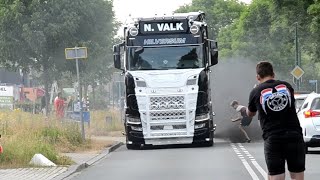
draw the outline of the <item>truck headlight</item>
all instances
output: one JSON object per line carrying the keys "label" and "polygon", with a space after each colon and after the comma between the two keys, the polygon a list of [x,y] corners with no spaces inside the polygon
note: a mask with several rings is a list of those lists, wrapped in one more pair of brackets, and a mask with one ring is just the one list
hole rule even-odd
{"label": "truck headlight", "polygon": [[129,29],[129,34],[132,36],[137,36],[139,31],[138,32],[138,28],[134,27],[133,27]]}
{"label": "truck headlight", "polygon": [[141,122],[140,118],[131,117],[127,117],[127,122],[130,123],[136,124],[140,124]]}
{"label": "truck headlight", "polygon": [[196,85],[197,81],[197,75],[193,75],[193,76],[188,77],[187,81],[187,85]]}
{"label": "truck headlight", "polygon": [[210,117],[208,113],[207,114],[203,114],[198,116],[196,116],[195,121],[204,121],[209,119]]}
{"label": "truck headlight", "polygon": [[136,81],[137,88],[138,87],[146,87],[146,82],[144,81]]}
{"label": "truck headlight", "polygon": [[147,87],[146,83],[144,79],[139,77],[135,77],[135,83],[137,87]]}

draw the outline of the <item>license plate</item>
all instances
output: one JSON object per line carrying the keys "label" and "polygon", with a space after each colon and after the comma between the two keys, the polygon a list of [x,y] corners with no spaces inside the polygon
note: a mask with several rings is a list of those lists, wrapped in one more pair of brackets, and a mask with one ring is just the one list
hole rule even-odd
{"label": "license plate", "polygon": [[164,130],[173,130],[173,126],[171,125],[165,125],[164,128]]}

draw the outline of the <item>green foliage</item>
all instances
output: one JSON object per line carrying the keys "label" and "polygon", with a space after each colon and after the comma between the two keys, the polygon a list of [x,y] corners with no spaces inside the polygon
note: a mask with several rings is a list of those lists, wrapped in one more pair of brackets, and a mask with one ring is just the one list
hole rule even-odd
{"label": "green foliage", "polygon": [[0,2],[0,63],[7,68],[14,69],[22,69],[25,71],[38,71],[42,73],[41,79],[43,84],[45,84],[46,92],[48,92],[48,85],[54,80],[60,80],[61,76],[64,72],[71,72],[74,77],[76,72],[75,61],[70,60],[66,62],[65,58],[64,49],[69,47],[84,46],[88,48],[88,59],[84,60],[80,60],[80,68],[83,81],[88,85],[98,81],[105,82],[110,76],[111,62],[112,64],[111,46],[114,41],[114,37],[119,23],[115,21],[114,14],[112,7],[112,1],[100,0],[71,0],[45,0],[31,0],[27,1],[23,0],[4,0]]}
{"label": "green foliage", "polygon": [[245,9],[245,5],[242,3],[240,3],[236,0],[193,0],[191,5],[186,5],[179,8],[176,12],[185,12],[198,11],[200,10],[205,12],[207,17],[208,25],[208,26],[211,30],[211,34],[209,34],[216,38],[220,29],[225,27],[228,25],[232,24],[233,21],[239,17],[241,12]]}
{"label": "green foliage", "polygon": [[303,85],[306,89],[311,88],[307,81],[309,78],[318,79],[320,74],[319,71],[320,53],[319,49],[320,35],[320,1],[316,0],[306,0],[302,1],[290,0],[252,0],[252,4],[246,5],[234,0],[212,0],[208,1],[202,0],[193,0],[191,5],[184,6],[178,9],[177,12],[195,11],[200,10],[206,12],[208,19],[208,25],[216,36],[219,44],[220,58],[250,59],[254,61],[265,60],[272,61],[278,74],[283,78],[291,81],[292,78],[290,73],[295,65],[295,27],[297,24],[298,46],[299,51],[298,56],[301,60],[301,65],[305,72]]}

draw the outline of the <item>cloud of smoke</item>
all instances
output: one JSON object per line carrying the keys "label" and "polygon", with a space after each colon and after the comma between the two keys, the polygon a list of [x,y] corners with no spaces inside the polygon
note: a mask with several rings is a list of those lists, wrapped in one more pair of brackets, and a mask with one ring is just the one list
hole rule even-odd
{"label": "cloud of smoke", "polygon": [[[218,62],[220,63],[212,68],[211,79],[212,99],[213,105],[213,109],[216,115],[214,118],[214,121],[217,125],[217,129],[215,133],[216,137],[229,139],[233,142],[244,142],[245,137],[240,130],[238,126],[241,121],[233,122],[231,120],[231,118],[235,118],[237,114],[235,110],[230,106],[231,100],[238,100],[241,105],[247,106],[250,92],[254,86],[257,82],[255,76],[256,75],[255,71],[256,63],[248,60],[242,59],[229,59]],[[262,134],[259,122],[258,121],[256,116],[252,121],[251,125],[245,128],[249,136],[253,141],[261,139],[261,134]]]}

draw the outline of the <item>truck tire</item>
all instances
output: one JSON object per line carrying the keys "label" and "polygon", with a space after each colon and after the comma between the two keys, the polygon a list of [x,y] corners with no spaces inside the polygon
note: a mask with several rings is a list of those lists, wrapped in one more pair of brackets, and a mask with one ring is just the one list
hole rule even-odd
{"label": "truck tire", "polygon": [[212,139],[209,141],[205,142],[205,146],[208,147],[212,147],[214,143],[213,139]]}
{"label": "truck tire", "polygon": [[136,150],[140,149],[140,146],[139,145],[131,144],[126,144],[127,149],[130,150]]}
{"label": "truck tire", "polygon": [[203,143],[205,145],[203,146],[210,147],[214,145],[214,139],[213,141],[214,137],[214,133],[212,130],[210,133],[210,137],[211,139],[210,140]]}

